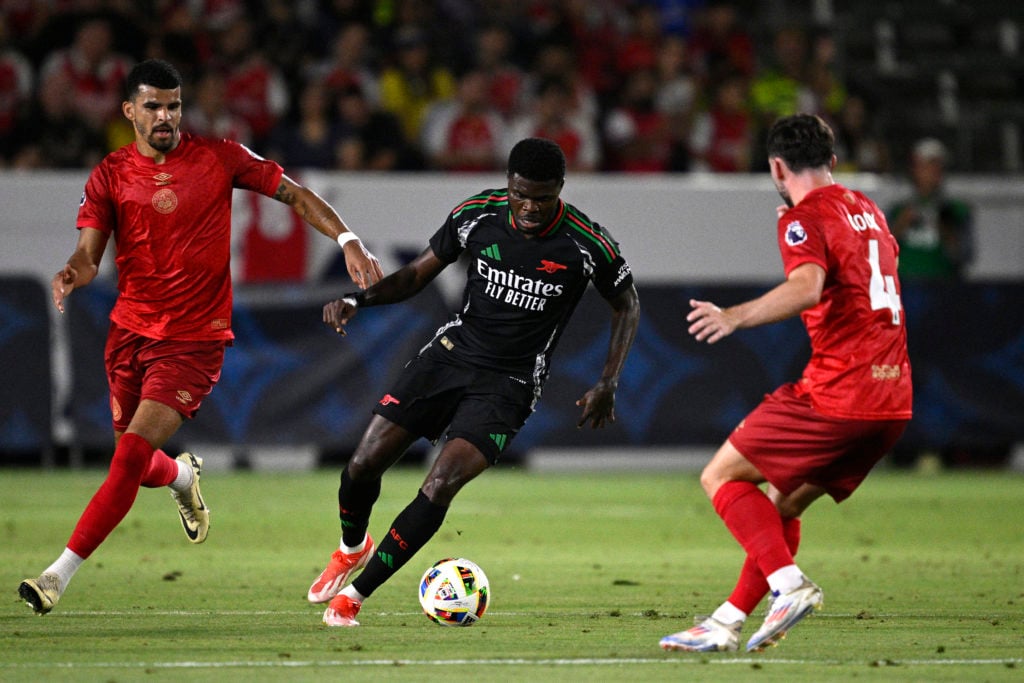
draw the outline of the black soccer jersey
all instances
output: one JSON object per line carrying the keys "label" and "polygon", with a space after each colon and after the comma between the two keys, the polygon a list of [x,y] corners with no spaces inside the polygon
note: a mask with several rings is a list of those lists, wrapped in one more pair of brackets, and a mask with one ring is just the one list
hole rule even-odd
{"label": "black soccer jersey", "polygon": [[550,357],[576,305],[591,280],[604,299],[613,298],[632,286],[632,274],[616,243],[607,231],[573,206],[561,200],[554,218],[546,228],[529,238],[516,229],[509,206],[507,189],[485,191],[458,204],[429,242],[438,258],[448,263],[455,262],[464,251],[469,258],[462,308],[441,328],[425,349],[479,367],[531,376],[536,385],[542,384],[548,373]]}

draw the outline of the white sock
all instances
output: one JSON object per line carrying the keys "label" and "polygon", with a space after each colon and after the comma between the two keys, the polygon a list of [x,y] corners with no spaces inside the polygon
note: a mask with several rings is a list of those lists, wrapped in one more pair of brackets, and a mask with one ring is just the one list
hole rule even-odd
{"label": "white sock", "polygon": [[797,565],[793,564],[778,569],[766,578],[769,585],[772,590],[782,594],[788,593],[800,586],[803,582],[805,578],[803,574]]}
{"label": "white sock", "polygon": [[69,549],[65,549],[57,560],[46,569],[44,573],[51,573],[55,574],[60,578],[61,584],[61,592],[65,589],[73,576],[85,560]]}
{"label": "white sock", "polygon": [[178,472],[177,477],[168,485],[173,491],[184,492],[192,485],[194,477],[194,470],[187,462],[180,460],[175,460],[178,468]]}
{"label": "white sock", "polygon": [[366,542],[366,537],[364,534],[364,538],[362,542],[355,546],[346,546],[342,537],[339,543],[339,547],[342,552],[348,554],[352,554],[361,552],[365,548]]}
{"label": "white sock", "polygon": [[726,601],[713,612],[711,617],[721,623],[727,625],[733,624],[738,621],[743,622],[749,616],[731,603],[732,602]]}
{"label": "white sock", "polygon": [[340,593],[345,595],[351,599],[361,603],[366,599],[362,594],[360,594],[351,584],[342,589]]}

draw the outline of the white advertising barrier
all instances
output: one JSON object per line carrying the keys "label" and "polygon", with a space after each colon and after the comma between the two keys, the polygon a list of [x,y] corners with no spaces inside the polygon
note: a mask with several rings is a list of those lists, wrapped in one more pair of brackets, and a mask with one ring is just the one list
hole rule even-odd
{"label": "white advertising barrier", "polygon": [[[563,197],[613,232],[639,281],[684,282],[773,281],[782,275],[774,234],[775,208],[780,201],[767,175],[720,176],[691,174],[687,175],[582,175],[568,177]],[[483,189],[504,186],[504,175],[329,173],[290,173],[322,195],[382,260],[388,272],[398,265],[398,254],[418,253],[455,204]],[[0,172],[0,274],[34,274],[47,282],[73,251],[76,238],[74,223],[87,172]],[[968,274],[975,280],[1018,280],[1024,277],[1024,176],[1008,177],[952,177],[949,191],[974,203],[976,214],[976,259]],[[850,188],[864,190],[884,208],[906,189],[902,182],[871,174],[836,177]],[[337,252],[338,245],[309,231],[307,279],[316,281]],[[252,224],[251,209],[237,192],[234,217],[236,246],[241,244],[243,229]],[[268,199],[260,221],[272,223],[286,215]],[[263,229],[273,235],[273,224]],[[109,255],[104,268],[111,268]]]}

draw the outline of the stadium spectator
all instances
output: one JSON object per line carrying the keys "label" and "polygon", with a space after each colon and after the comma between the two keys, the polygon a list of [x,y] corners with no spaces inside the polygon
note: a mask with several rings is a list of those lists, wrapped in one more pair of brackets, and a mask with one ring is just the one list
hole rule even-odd
{"label": "stadium spectator", "polygon": [[278,123],[272,131],[266,144],[266,155],[285,167],[323,169],[333,169],[339,165],[340,149],[345,130],[334,114],[334,101],[328,89],[323,82],[314,80],[306,83],[299,96],[295,113]]}
{"label": "stadium spectator", "polygon": [[199,81],[214,53],[213,37],[195,4],[191,3],[168,2],[162,3],[146,49],[146,57],[162,59],[176,65],[186,84]]}
{"label": "stadium spectator", "polygon": [[[746,649],[753,652],[771,646],[822,603],[823,593],[793,561],[800,542],[800,514],[825,493],[840,502],[849,496],[901,436],[911,416],[912,387],[896,264],[898,248],[881,211],[867,196],[834,183],[831,173],[836,161],[832,131],[820,117],[800,114],[778,120],[766,137],[771,176],[785,204],[777,209],[777,236],[787,279],[760,297],[724,309],[706,301],[691,300],[688,331],[698,340],[713,344],[737,331],[801,315],[811,341],[811,358],[798,382],[781,385],[740,422],[703,470],[700,482],[718,514],[747,555],[731,597],[695,627],[664,637],[659,644],[666,650],[729,651],[738,649],[741,627],[770,589],[772,595],[763,625],[747,640]],[[767,493],[758,487],[767,481]]]}
{"label": "stadium spectator", "polygon": [[772,59],[769,65],[756,73],[751,86],[753,102],[756,109],[766,120],[794,114],[802,102],[806,102],[806,73],[808,62],[808,41],[806,33],[801,27],[789,25],[781,28],[774,33],[772,41]]}
{"label": "stadium spectator", "polygon": [[[315,32],[311,27],[317,18],[310,4],[289,0],[261,0],[258,20],[254,25],[255,45],[264,46],[264,56],[278,71],[286,84],[303,84],[309,81],[303,77],[307,68],[326,48],[324,44],[312,43],[311,39]],[[297,99],[299,88],[292,87],[292,99]]]}
{"label": "stadium spectator", "polygon": [[68,97],[74,99],[77,111],[93,130],[105,136],[108,124],[117,116],[120,85],[131,67],[131,58],[114,51],[112,29],[109,21],[101,16],[84,20],[75,31],[73,43],[69,46],[52,51],[45,59],[40,70],[40,83],[59,76],[71,85]]}
{"label": "stadium spectator", "polygon": [[639,69],[652,69],[656,67],[662,41],[661,15],[659,8],[651,4],[638,3],[629,7],[629,27],[616,47],[615,60],[615,68],[621,79],[628,79],[631,73]]}
{"label": "stadium spectator", "polygon": [[945,171],[948,154],[942,142],[934,138],[925,138],[914,144],[910,161],[911,192],[895,203],[886,214],[892,219],[892,230],[900,245],[899,271],[902,278],[909,280],[958,280],[962,277],[973,256],[973,210],[969,204],[948,194],[945,187]]}
{"label": "stadium spectator", "polygon": [[756,69],[755,44],[749,32],[740,23],[739,14],[734,2],[714,0],[704,8],[698,11],[694,33],[687,41],[689,55],[688,60],[704,85],[716,84],[724,75],[738,73],[752,79]]}
{"label": "stadium spectator", "polygon": [[395,114],[402,126],[403,134],[407,140],[417,143],[421,140],[422,129],[426,112],[431,105],[452,98],[456,92],[456,81],[450,70],[433,60],[426,34],[418,26],[406,25],[397,30],[394,41],[394,62],[383,69],[380,79],[380,108]]}
{"label": "stadium spectator", "polygon": [[358,85],[353,84],[343,88],[336,98],[339,121],[342,127],[342,137],[339,153],[339,168],[343,170],[400,171],[423,170],[425,163],[418,149],[406,140],[396,117],[392,114],[373,107]]}
{"label": "stadium spectator", "polygon": [[601,143],[597,130],[587,118],[576,113],[572,101],[572,86],[562,78],[550,77],[539,83],[537,96],[533,101],[531,112],[515,119],[507,130],[509,136],[504,148],[511,149],[516,141],[530,137],[546,138],[555,142],[563,150],[568,170],[575,173],[584,173],[599,170],[601,163]]}
{"label": "stadium spectator", "polygon": [[372,63],[371,31],[368,25],[358,22],[351,22],[342,26],[332,43],[332,50],[329,58],[318,63],[312,69],[312,74],[308,77],[322,80],[336,95],[352,86],[357,86],[364,97],[375,106],[379,101],[379,82]]}
{"label": "stadium spectator", "polygon": [[498,24],[488,24],[476,33],[475,69],[486,75],[488,99],[491,104],[507,122],[516,116],[522,103],[525,75],[520,67],[510,60],[513,38],[508,29]]}
{"label": "stadium spectator", "polygon": [[732,74],[711,87],[712,104],[708,109],[697,114],[690,137],[690,150],[693,160],[693,170],[707,171],[717,173],[729,173],[746,172],[750,170],[754,132],[754,122],[748,106],[747,79],[739,74]]}
{"label": "stadium spectator", "polygon": [[640,69],[630,74],[620,95],[620,101],[607,115],[603,129],[607,149],[606,156],[606,170],[621,172],[664,172],[668,170],[672,155],[672,139],[668,118],[654,106],[657,92],[657,79],[653,69]]}
{"label": "stadium spectator", "polygon": [[323,234],[339,241],[349,258],[348,271],[359,287],[369,286],[382,275],[379,265],[330,206],[316,194],[292,181],[275,162],[257,157],[235,142],[204,139],[181,131],[181,75],[167,62],[148,60],[136,65],[125,78],[122,112],[136,130],[135,142],[105,157],[88,178],[77,218],[78,240],[75,251],[51,281],[53,303],[62,313],[67,296],[94,280],[110,236],[115,236],[119,294],[112,312],[105,359],[110,386],[115,448],[107,477],[84,510],[62,554],[41,575],[22,581],[18,594],[40,615],[49,612],[58,602],[74,574],[129,512],[141,487],[170,487],[186,536],[195,544],[206,540],[210,513],[198,489],[202,460],[188,453],[172,458],[160,449],[188,417],[193,417],[219,377],[225,350],[231,343],[230,211],[232,188],[238,187],[270,196],[286,204]]}
{"label": "stadium spectator", "polygon": [[[515,144],[508,157],[506,188],[487,190],[458,204],[418,258],[367,290],[329,303],[324,308],[324,322],[341,333],[360,309],[402,301],[418,293],[464,254],[472,258],[463,295],[464,305],[421,351],[378,403],[359,445],[343,470],[337,500],[342,538],[328,565],[310,587],[307,597],[311,603],[329,602],[322,619],[330,626],[359,626],[356,617],[363,602],[417,553],[439,529],[458,490],[500,459],[533,410],[548,373],[551,354],[565,324],[590,281],[611,306],[611,338],[600,380],[577,401],[582,411],[578,426],[590,423],[596,429],[614,420],[614,397],[618,379],[639,323],[639,301],[629,268],[608,232],[558,197],[564,184],[565,162],[562,153],[552,141],[530,138]],[[419,437],[435,440],[446,439],[415,499],[398,515],[377,549],[367,531],[372,509],[380,492],[382,476]],[[357,570],[364,569],[351,583],[346,584]]]}
{"label": "stadium spectator", "polygon": [[549,79],[562,79],[571,86],[571,114],[577,116],[596,126],[600,110],[596,93],[582,77],[578,70],[575,54],[569,46],[555,42],[542,44],[538,49],[532,69],[528,72],[523,91],[526,100],[521,107],[522,111],[533,111],[533,99],[540,90],[540,83]]}
{"label": "stadium spectator", "polygon": [[664,34],[686,39],[691,37],[695,29],[695,23],[698,19],[700,11],[704,8],[707,0],[643,0],[659,9],[659,20]]}
{"label": "stadium spectator", "polygon": [[255,46],[252,22],[242,14],[230,21],[217,35],[217,53],[209,66],[220,70],[225,80],[225,98],[230,111],[245,120],[251,131],[256,151],[262,151],[272,129],[287,113],[291,100],[290,94],[280,70]]}
{"label": "stadium spectator", "polygon": [[837,170],[843,172],[888,173],[891,169],[891,156],[889,147],[876,124],[873,107],[869,107],[864,97],[852,93],[846,100],[840,113],[836,129],[837,145],[837,154],[840,160],[837,164]]}
{"label": "stadium spectator", "polygon": [[[797,113],[812,102],[807,83],[808,51],[808,38],[803,28],[793,25],[787,25],[775,31],[772,37],[772,58],[767,66],[757,71],[750,85],[750,98],[756,124],[758,142],[763,140],[764,136],[777,118]],[[753,168],[760,170],[767,170],[767,160],[759,155]],[[760,150],[763,145],[757,145]]]}
{"label": "stadium spectator", "polygon": [[225,81],[223,76],[218,70],[208,70],[203,73],[195,87],[195,106],[187,110],[183,116],[183,128],[187,131],[203,137],[228,139],[248,146],[252,144],[251,130],[245,120],[231,112],[228,108],[225,99]]}
{"label": "stadium spectator", "polygon": [[18,143],[15,132],[20,120],[28,113],[33,103],[34,73],[32,65],[28,58],[11,43],[7,17],[0,11],[0,167],[8,164]]}
{"label": "stadium spectator", "polygon": [[811,56],[806,69],[806,100],[798,106],[801,113],[813,113],[822,117],[834,129],[846,104],[847,94],[846,86],[839,74],[837,59],[838,50],[835,39],[831,31],[821,29],[814,32],[811,44]]}
{"label": "stadium spectator", "polygon": [[22,169],[74,169],[97,164],[105,153],[106,147],[104,137],[97,131],[79,114],[74,98],[69,96],[72,91],[72,83],[66,74],[58,72],[50,75],[41,85],[31,109],[18,123],[13,136],[12,166]]}
{"label": "stadium spectator", "polygon": [[666,117],[669,128],[672,150],[671,160],[669,166],[670,171],[690,171],[690,160],[688,140],[701,93],[701,84],[691,71],[688,60],[686,45],[683,39],[676,35],[668,35],[662,40],[657,59],[657,92],[655,96],[655,108]]}
{"label": "stadium spectator", "polygon": [[563,46],[572,56],[572,64],[585,88],[594,94],[602,103],[614,100],[621,83],[615,63],[616,47],[621,43],[623,27],[629,26],[625,3],[587,0],[566,0],[555,3],[541,3],[549,15],[545,19],[545,31],[537,37],[539,44],[547,46],[557,44]]}
{"label": "stadium spectator", "polygon": [[489,98],[489,79],[485,73],[478,70],[470,70],[459,79],[457,96],[452,99],[438,102],[431,106],[426,115],[422,133],[422,144],[431,169],[461,172],[485,172],[499,169],[503,152],[505,125],[500,113],[491,104]]}

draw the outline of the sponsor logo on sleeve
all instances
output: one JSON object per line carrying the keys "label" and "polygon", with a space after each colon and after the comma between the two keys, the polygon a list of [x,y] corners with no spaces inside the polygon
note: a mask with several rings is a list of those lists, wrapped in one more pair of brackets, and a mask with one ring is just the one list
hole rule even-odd
{"label": "sponsor logo on sleeve", "polygon": [[785,241],[790,246],[796,246],[805,242],[808,237],[807,233],[799,221],[792,221],[787,227],[785,233]]}

